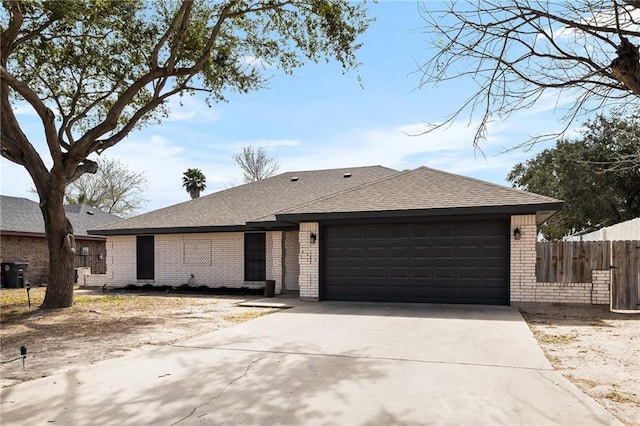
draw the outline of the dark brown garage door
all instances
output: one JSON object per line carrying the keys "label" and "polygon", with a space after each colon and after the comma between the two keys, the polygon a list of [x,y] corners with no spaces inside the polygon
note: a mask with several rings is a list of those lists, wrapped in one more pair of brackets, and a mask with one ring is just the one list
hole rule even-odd
{"label": "dark brown garage door", "polygon": [[470,221],[426,223],[387,224],[331,225],[323,228],[323,252],[322,297],[327,300],[443,303],[493,304],[509,304],[508,275],[509,249],[509,229],[506,221]]}

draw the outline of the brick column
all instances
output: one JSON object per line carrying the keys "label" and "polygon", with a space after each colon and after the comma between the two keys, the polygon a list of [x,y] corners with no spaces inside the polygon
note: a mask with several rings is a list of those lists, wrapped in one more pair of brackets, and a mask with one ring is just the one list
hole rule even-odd
{"label": "brick column", "polygon": [[275,280],[275,294],[282,294],[283,275],[282,254],[283,249],[282,242],[283,235],[282,231],[276,231],[268,233],[271,239],[271,277],[267,276],[267,279],[271,279]]}
{"label": "brick column", "polygon": [[[536,260],[536,250],[537,232],[536,219],[535,215],[520,215],[516,216],[511,216],[510,237],[511,252],[510,255],[510,298],[511,302],[531,302],[536,300],[536,274],[535,270]],[[516,240],[514,236],[514,231],[516,227],[520,229],[520,239]]]}
{"label": "brick column", "polygon": [[[320,242],[319,231],[319,224],[316,222],[300,223],[299,238],[299,274],[300,300],[319,300],[319,246]],[[312,241],[312,234],[315,234],[315,241]]]}
{"label": "brick column", "polygon": [[610,305],[611,302],[610,297],[611,270],[592,270],[592,285],[591,304],[597,304]]}

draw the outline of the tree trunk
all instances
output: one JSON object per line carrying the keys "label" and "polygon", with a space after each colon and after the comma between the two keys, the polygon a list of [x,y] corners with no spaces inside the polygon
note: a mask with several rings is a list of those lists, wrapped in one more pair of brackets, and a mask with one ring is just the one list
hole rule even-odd
{"label": "tree trunk", "polygon": [[[73,305],[75,246],[72,226],[66,216],[64,208],[64,184],[56,185],[53,181],[45,199],[41,198],[40,207],[43,215],[49,252],[49,278],[42,308],[49,308],[53,309],[69,307]],[[58,185],[62,188],[54,188]]]}

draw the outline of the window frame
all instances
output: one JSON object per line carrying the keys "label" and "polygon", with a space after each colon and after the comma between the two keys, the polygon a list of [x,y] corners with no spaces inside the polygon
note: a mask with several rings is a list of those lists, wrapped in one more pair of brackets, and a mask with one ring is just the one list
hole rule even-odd
{"label": "window frame", "polygon": [[266,281],[266,232],[253,232],[244,234],[244,282]]}

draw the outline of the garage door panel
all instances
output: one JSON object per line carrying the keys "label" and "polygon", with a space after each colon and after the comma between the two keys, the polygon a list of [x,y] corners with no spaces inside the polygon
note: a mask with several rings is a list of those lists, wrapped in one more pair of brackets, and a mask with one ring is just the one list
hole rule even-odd
{"label": "garage door panel", "polygon": [[388,275],[386,267],[382,266],[383,267],[369,267],[367,270],[367,278],[374,279],[378,278],[382,279],[386,279]]}
{"label": "garage door panel", "polygon": [[410,257],[409,249],[405,246],[402,246],[398,247],[390,247],[389,252],[388,250],[389,258],[390,259],[406,259]]}
{"label": "garage door panel", "polygon": [[457,249],[457,259],[461,260],[465,259],[469,259],[476,260],[480,254],[481,253],[478,253],[477,245],[473,245],[475,246],[459,246]]}
{"label": "garage door panel", "polygon": [[346,273],[346,277],[349,278],[365,279],[365,268],[361,267],[349,267],[345,268]]}
{"label": "garage door panel", "polygon": [[433,277],[433,271],[431,268],[425,267],[412,267],[411,270],[411,275],[412,279],[417,280],[423,280],[432,279]]}
{"label": "garage door panel", "polygon": [[430,223],[337,225],[323,228],[323,294],[325,298],[335,300],[354,300],[447,303],[467,303],[508,304],[508,258],[509,228],[506,221],[474,221],[469,223],[461,222],[438,222]]}
{"label": "garage door panel", "polygon": [[436,247],[434,250],[434,258],[437,259],[454,259],[455,257],[455,248],[452,246],[447,246],[445,247]]}
{"label": "garage door panel", "polygon": [[417,224],[411,228],[411,236],[412,240],[416,241],[425,240],[431,240],[433,236],[432,231],[432,227],[428,225]]}
{"label": "garage door panel", "polygon": [[481,268],[477,267],[458,267],[457,269],[456,267],[457,273],[456,278],[459,280],[472,279],[476,279],[479,277]]}
{"label": "garage door panel", "polygon": [[443,224],[434,224],[433,227],[433,239],[442,239],[447,238],[452,239],[455,235],[455,226],[451,224],[441,225]]}
{"label": "garage door panel", "polygon": [[388,270],[388,276],[391,280],[398,279],[407,280],[410,276],[409,269],[405,267],[389,267]]}
{"label": "garage door panel", "polygon": [[345,256],[350,259],[364,259],[366,256],[366,248],[364,247],[349,247],[344,250],[343,251],[342,255]]}
{"label": "garage door panel", "polygon": [[481,278],[489,280],[493,279],[494,280],[499,280],[506,279],[506,274],[504,269],[500,267],[485,267],[481,269]]}
{"label": "garage door panel", "polygon": [[432,251],[430,247],[413,247],[411,250],[411,258],[412,260],[429,259],[432,257]]}
{"label": "garage door panel", "polygon": [[483,259],[502,259],[506,256],[506,252],[505,248],[501,246],[491,245],[483,245],[483,249],[481,254]]}
{"label": "garage door panel", "polygon": [[366,255],[369,260],[386,259],[387,255],[387,250],[383,247],[367,247]]}
{"label": "garage door panel", "polygon": [[434,268],[433,269],[434,273],[433,275],[435,280],[453,280],[455,279],[455,275],[456,273],[455,268],[451,267],[436,267]]}

